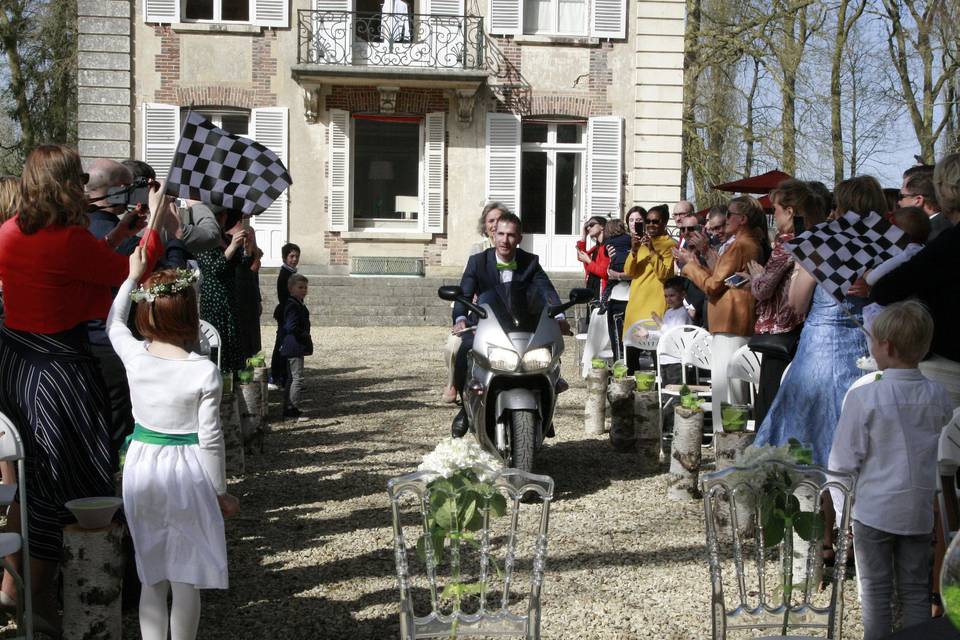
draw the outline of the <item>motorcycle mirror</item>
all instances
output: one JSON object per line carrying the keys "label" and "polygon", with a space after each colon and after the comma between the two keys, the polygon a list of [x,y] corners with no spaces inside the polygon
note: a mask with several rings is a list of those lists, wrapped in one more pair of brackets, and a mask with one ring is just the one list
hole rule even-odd
{"label": "motorcycle mirror", "polygon": [[593,297],[594,295],[592,290],[585,288],[575,288],[570,291],[570,301],[575,304],[581,304],[589,302]]}
{"label": "motorcycle mirror", "polygon": [[454,285],[449,285],[445,286],[438,287],[438,297],[447,301],[456,301],[458,298],[463,296],[463,292],[460,286]]}

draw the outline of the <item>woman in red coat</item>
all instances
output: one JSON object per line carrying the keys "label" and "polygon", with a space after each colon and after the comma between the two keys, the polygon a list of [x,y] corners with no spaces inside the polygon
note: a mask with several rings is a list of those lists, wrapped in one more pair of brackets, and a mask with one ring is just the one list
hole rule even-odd
{"label": "woman in red coat", "polygon": [[[52,581],[61,552],[61,528],[75,520],[63,504],[75,498],[113,495],[116,463],[108,427],[110,411],[103,379],[87,342],[86,321],[105,318],[112,302],[111,287],[120,287],[128,274],[128,259],[113,250],[137,231],[120,223],[103,241],[88,232],[84,184],[87,178],[75,149],[57,145],[42,145],[30,153],[23,170],[19,213],[0,227],[0,278],[3,282],[6,318],[0,333],[0,411],[13,421],[23,438],[27,459],[28,511],[35,611],[39,617],[56,626]],[[161,249],[158,234],[151,229],[144,235],[150,267]],[[155,211],[162,197],[151,197],[151,209]]]}
{"label": "woman in red coat", "polygon": [[[607,219],[601,216],[593,216],[584,223],[581,239],[576,244],[578,260],[583,264],[586,279],[585,286],[593,291],[595,304],[599,300],[608,280],[608,268],[610,260],[606,253],[606,249],[604,245],[605,237],[604,229]],[[587,240],[588,236],[593,242],[592,248],[587,249]]]}

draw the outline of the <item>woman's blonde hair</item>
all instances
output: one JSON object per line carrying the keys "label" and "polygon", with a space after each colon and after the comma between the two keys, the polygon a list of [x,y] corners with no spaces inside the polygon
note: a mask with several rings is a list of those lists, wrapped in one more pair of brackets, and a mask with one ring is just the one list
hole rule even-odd
{"label": "woman's blonde hair", "polygon": [[0,224],[17,214],[20,208],[20,182],[18,178],[11,176],[2,176],[0,179]]}
{"label": "woman's blonde hair", "polygon": [[29,155],[24,166],[20,184],[21,203],[17,222],[22,232],[29,235],[50,225],[71,226],[88,226],[88,218],[86,214],[87,203],[84,191],[83,171],[77,150],[65,145],[42,145],[35,148]]}
{"label": "woman's blonde hair", "polygon": [[935,165],[933,175],[933,186],[936,193],[938,203],[946,214],[960,213],[960,153],[953,153],[944,157]]}

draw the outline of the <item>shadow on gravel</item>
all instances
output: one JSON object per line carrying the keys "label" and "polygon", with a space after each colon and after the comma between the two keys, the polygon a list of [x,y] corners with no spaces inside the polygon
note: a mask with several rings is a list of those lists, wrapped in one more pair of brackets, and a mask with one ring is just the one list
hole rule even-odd
{"label": "shadow on gravel", "polygon": [[[581,571],[596,568],[610,567],[647,566],[662,564],[676,564],[702,561],[706,564],[706,552],[704,544],[673,547],[660,547],[646,551],[636,551],[586,552],[570,554],[558,557],[552,556],[548,558],[550,570],[559,572],[570,571]],[[638,545],[643,543],[638,538]]]}
{"label": "shadow on gravel", "polygon": [[553,476],[555,483],[555,500],[575,499],[587,496],[610,486],[613,481],[638,479],[663,473],[661,469],[641,470],[637,455],[633,453],[619,453],[613,450],[607,440],[591,439],[564,441],[552,444],[537,454],[534,472]]}

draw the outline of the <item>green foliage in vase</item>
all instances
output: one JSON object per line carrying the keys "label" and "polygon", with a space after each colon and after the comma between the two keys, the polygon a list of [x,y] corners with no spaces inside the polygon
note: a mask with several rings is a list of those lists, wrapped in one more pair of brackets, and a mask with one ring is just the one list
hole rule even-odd
{"label": "green foliage in vase", "polygon": [[680,406],[685,409],[693,411],[700,411],[701,407],[702,401],[698,395],[690,390],[688,386],[685,383],[680,390]]}

